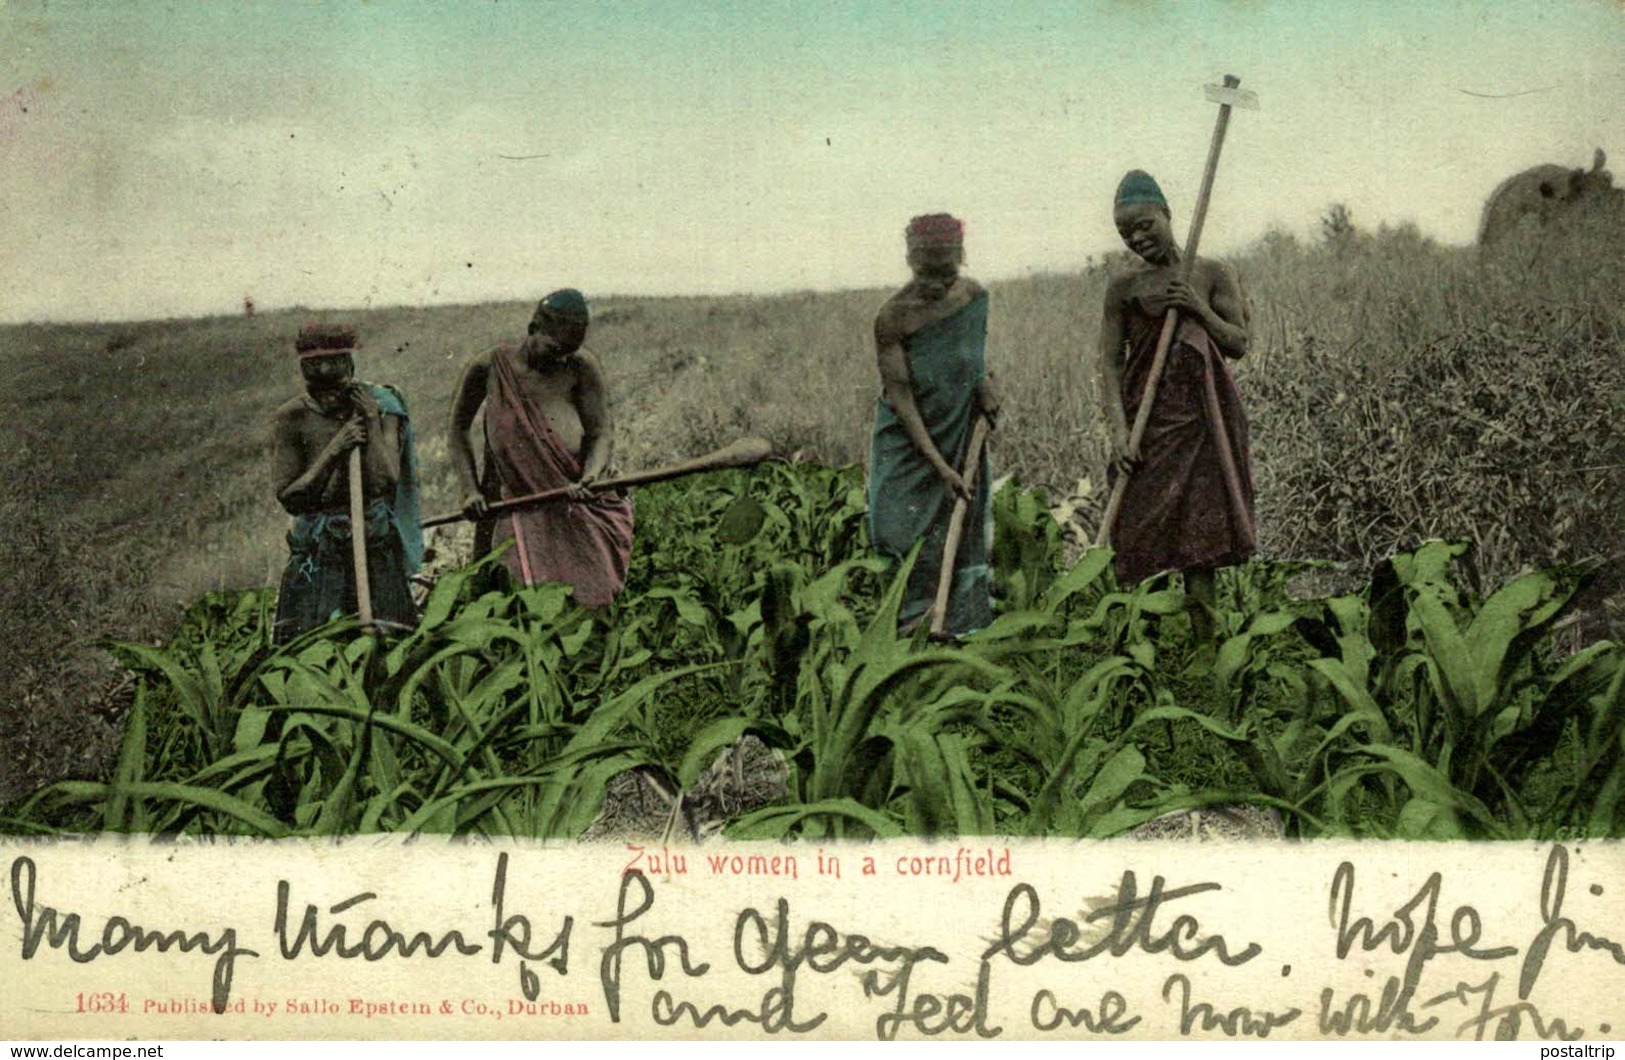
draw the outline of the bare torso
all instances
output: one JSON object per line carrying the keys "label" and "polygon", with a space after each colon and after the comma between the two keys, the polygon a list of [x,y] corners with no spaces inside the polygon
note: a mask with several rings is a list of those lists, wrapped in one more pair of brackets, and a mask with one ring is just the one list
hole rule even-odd
{"label": "bare torso", "polygon": [[585,430],[578,407],[579,391],[583,381],[583,362],[577,354],[536,364],[519,349],[493,352],[492,356],[510,357],[520,389],[542,412],[569,452],[579,460],[584,459],[583,445]]}
{"label": "bare torso", "polygon": [[[273,423],[273,475],[278,496],[282,498],[287,487],[314,465],[326,447],[351,418],[351,413],[330,416],[321,412],[310,398],[302,395],[285,403],[275,412]],[[386,416],[381,419],[382,430],[370,435],[364,455],[364,494],[369,501],[393,496],[396,481],[390,472],[398,463],[385,453],[387,447],[399,447],[398,417]],[[345,510],[349,502],[347,467],[345,460],[336,460],[318,491],[313,490],[296,499],[285,499],[284,504],[292,514]]]}
{"label": "bare torso", "polygon": [[[1120,277],[1114,283],[1113,288],[1126,314],[1161,317],[1167,308],[1163,293],[1170,282],[1179,278],[1180,266],[1176,263],[1141,269]],[[1187,280],[1204,299],[1211,301],[1221,278],[1218,263],[1199,257]]]}
{"label": "bare torso", "polygon": [[[1225,357],[1238,358],[1245,354],[1248,340],[1248,311],[1235,274],[1221,262],[1198,258],[1184,280],[1177,262],[1145,267],[1113,278],[1107,288],[1101,332],[1103,366],[1109,373],[1121,372],[1127,321],[1133,317],[1161,319],[1171,308],[1181,308],[1182,313],[1204,326]],[[1186,290],[1187,303],[1181,307],[1172,292]],[[1116,380],[1107,380],[1108,390],[1115,394]]]}
{"label": "bare torso", "polygon": [[[490,480],[478,478],[470,433],[477,413],[494,384],[493,363],[500,357],[511,367],[520,391],[545,417],[561,443],[581,464],[580,482],[588,482],[602,474],[611,456],[613,434],[601,371],[596,358],[584,348],[568,353],[532,341],[513,347],[503,346],[473,358],[466,368],[453,397],[448,445],[453,464],[464,489],[466,507],[476,510],[483,495],[492,500]],[[488,417],[485,441],[489,452],[491,424]]]}

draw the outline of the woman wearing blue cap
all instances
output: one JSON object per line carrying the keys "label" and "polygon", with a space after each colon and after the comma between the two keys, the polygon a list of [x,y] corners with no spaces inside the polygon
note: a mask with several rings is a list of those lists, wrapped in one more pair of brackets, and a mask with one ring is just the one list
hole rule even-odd
{"label": "woman wearing blue cap", "polygon": [[[597,358],[583,346],[591,320],[588,305],[580,290],[565,288],[549,293],[538,305],[524,341],[491,349],[470,361],[453,396],[449,449],[465,492],[464,513],[477,520],[476,551],[514,541],[501,559],[514,584],[563,583],[573,587],[575,600],[590,608],[608,604],[623,587],[632,546],[634,513],[631,501],[612,492],[591,492],[588,487],[603,475],[611,459],[613,432],[602,369]],[[561,487],[570,488],[566,499],[488,519],[488,502],[527,496]],[[476,467],[472,436],[476,414],[484,405],[484,475]]]}
{"label": "woman wearing blue cap", "polygon": [[[1182,571],[1193,602],[1192,619],[1198,637],[1211,638],[1215,567],[1242,562],[1256,551],[1256,533],[1246,417],[1227,361],[1245,356],[1248,345],[1248,308],[1233,272],[1220,262],[1197,258],[1182,278],[1181,250],[1174,240],[1168,203],[1154,178],[1135,169],[1123,177],[1114,200],[1114,221],[1124,243],[1145,266],[1113,279],[1107,288],[1101,329],[1102,399],[1112,447],[1112,476],[1130,475],[1112,533],[1119,581],[1127,586],[1160,571]],[[1130,426],[1139,410],[1166,313],[1177,309],[1178,322],[1143,437],[1137,448],[1130,447]]]}

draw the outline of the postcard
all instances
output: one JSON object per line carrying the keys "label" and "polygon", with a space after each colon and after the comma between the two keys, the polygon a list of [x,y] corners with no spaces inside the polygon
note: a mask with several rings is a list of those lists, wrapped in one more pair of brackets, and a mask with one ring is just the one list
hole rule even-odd
{"label": "postcard", "polygon": [[1625,386],[1625,196],[1608,167],[1625,149],[1625,11],[1610,3],[1056,5],[799,4],[76,4],[1,2],[0,553],[1,1028],[12,1039],[1435,1039],[1610,1040],[1625,1023],[1625,616],[1625,456],[1616,427]]}

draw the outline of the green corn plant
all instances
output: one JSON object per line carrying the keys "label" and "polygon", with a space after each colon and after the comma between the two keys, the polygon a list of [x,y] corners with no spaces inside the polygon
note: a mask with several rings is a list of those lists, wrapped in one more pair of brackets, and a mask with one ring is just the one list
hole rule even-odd
{"label": "green corn plant", "polygon": [[815,763],[809,786],[812,801],[836,798],[846,790],[856,750],[868,734],[881,707],[902,682],[915,673],[932,668],[955,668],[966,673],[997,672],[966,653],[934,648],[917,650],[912,639],[900,639],[897,634],[898,615],[908,576],[916,556],[912,553],[895,574],[873,619],[855,640],[848,639],[848,650],[840,660],[832,652],[823,657],[825,668],[819,677],[827,679],[828,699],[815,708],[813,738]]}
{"label": "green corn plant", "polygon": [[990,551],[996,589],[1004,607],[1011,610],[1025,610],[1034,606],[1060,572],[1063,546],[1061,528],[1050,512],[1043,489],[1024,490],[1012,479],[993,495],[991,504],[994,528]]}
{"label": "green corn plant", "polygon": [[1616,837],[1620,835],[1625,806],[1625,662],[1615,650],[1606,664],[1597,667],[1596,679],[1607,675],[1606,684],[1601,690],[1587,697],[1589,718],[1582,728],[1584,739],[1582,756],[1574,772],[1574,780],[1563,802],[1565,817],[1576,824],[1581,834],[1596,837]]}
{"label": "green corn plant", "polygon": [[797,737],[785,724],[795,725],[791,717],[795,707],[802,659],[810,647],[813,617],[805,608],[800,597],[808,579],[802,566],[780,561],[761,574],[757,602],[730,615],[725,645],[729,658],[741,663],[731,668],[728,692],[738,714],[717,719],[698,732],[688,745],[678,769],[677,782],[684,791],[693,785],[719,751],[752,734],[771,747],[794,751]]}
{"label": "green corn plant", "polygon": [[[772,659],[774,707],[787,713],[782,733],[797,741],[791,760],[799,778],[794,785],[804,812],[748,818],[738,824],[742,834],[757,834],[765,820],[774,828],[826,829],[837,836],[854,823],[874,820],[848,812],[857,793],[877,807],[891,800],[891,788],[879,778],[913,769],[904,786],[929,802],[922,812],[944,820],[949,813],[975,822],[988,820],[960,791],[958,811],[946,808],[955,786],[965,780],[965,744],[940,727],[955,719],[940,695],[923,696],[911,679],[935,670],[965,676],[998,673],[992,666],[953,648],[919,648],[914,640],[896,636],[897,616],[912,556],[893,575],[876,611],[865,627],[848,606],[844,595],[854,575],[880,572],[885,566],[876,559],[851,560],[800,587],[782,569],[769,579],[764,607],[773,624],[764,643],[788,654],[805,644],[795,674],[794,706],[788,706],[788,658]],[[908,718],[892,724],[886,710],[910,703]],[[899,745],[909,749],[902,758],[896,753]]]}
{"label": "green corn plant", "polygon": [[1376,779],[1394,824],[1392,834],[1413,838],[1527,834],[1535,821],[1524,795],[1532,773],[1549,760],[1577,713],[1603,680],[1594,664],[1603,654],[1598,648],[1553,670],[1543,653],[1553,627],[1567,611],[1588,578],[1583,570],[1559,568],[1518,577],[1479,603],[1455,588],[1448,573],[1465,546],[1432,541],[1414,552],[1395,556],[1374,576],[1368,612],[1354,598],[1328,601],[1322,619],[1301,621],[1296,628],[1323,653],[1308,666],[1331,686],[1361,720],[1354,732],[1365,763],[1336,775],[1326,790],[1340,810],[1361,777]]}
{"label": "green corn plant", "polygon": [[120,749],[111,784],[111,796],[105,804],[101,824],[102,831],[144,832],[149,824],[145,800],[131,794],[133,787],[144,780],[147,734],[146,690],[145,682],[137,684],[135,698],[125,722],[125,730],[120,742]]}
{"label": "green corn plant", "polygon": [[1270,681],[1289,687],[1299,701],[1306,695],[1306,687],[1298,669],[1284,659],[1282,634],[1294,628],[1301,616],[1291,611],[1270,611],[1254,614],[1240,631],[1222,641],[1215,656],[1212,674],[1220,695],[1227,701],[1229,719],[1236,720],[1258,708],[1262,685]]}
{"label": "green corn plant", "polygon": [[448,830],[461,833],[474,828],[495,804],[491,793],[528,789],[536,791],[527,818],[501,833],[542,839],[574,837],[588,826],[600,807],[606,782],[618,772],[655,763],[637,741],[626,739],[624,731],[661,688],[684,677],[713,668],[715,664],[696,664],[653,675],[586,712],[584,720],[574,728],[559,753],[528,774],[507,776],[480,776],[437,793],[400,827],[409,832],[428,830],[436,823],[452,825]]}
{"label": "green corn plant", "polygon": [[219,756],[229,744],[235,729],[234,702],[242,691],[242,684],[227,681],[233,675],[222,668],[220,655],[211,641],[204,640],[193,646],[174,645],[166,649],[136,643],[106,642],[103,646],[137,675],[152,675],[160,679],[170,701],[189,725],[189,739],[195,743],[194,756],[207,759]]}
{"label": "green corn plant", "polygon": [[1515,830],[1526,830],[1530,818],[1521,794],[1531,766],[1551,755],[1580,699],[1566,688],[1583,671],[1572,667],[1554,683],[1545,651],[1553,627],[1569,610],[1591,576],[1580,568],[1554,568],[1517,577],[1478,603],[1455,591],[1448,580],[1444,559],[1461,554],[1461,547],[1434,543],[1395,565],[1396,576],[1407,592],[1412,643],[1417,644],[1419,689],[1424,718],[1433,720],[1428,756],[1460,789],[1484,804],[1501,805]]}
{"label": "green corn plant", "polygon": [[[291,832],[282,822],[246,802],[211,788],[198,787],[172,782],[145,781],[122,785],[123,796],[154,802],[176,802],[188,807],[195,813],[213,813],[217,820],[203,834],[244,834],[275,838],[286,838]],[[49,813],[50,808],[73,804],[103,805],[118,794],[112,785],[98,782],[68,781],[50,785],[32,796],[21,805],[20,813],[24,820]]]}
{"label": "green corn plant", "polygon": [[1034,798],[1025,825],[1025,835],[1048,835],[1054,822],[1064,834],[1077,834],[1085,820],[1089,802],[1073,803],[1067,796],[1073,791],[1076,777],[1091,777],[1114,760],[1121,769],[1124,736],[1109,740],[1100,735],[1101,721],[1113,703],[1119,687],[1145,675],[1144,667],[1128,656],[1112,655],[1098,662],[1068,690],[1055,715],[1046,718],[1048,731],[1037,741],[1024,741],[1016,746],[1042,767],[1043,782]]}
{"label": "green corn plant", "polygon": [[728,824],[736,838],[1009,834],[1105,838],[1171,809],[1248,800],[1279,807],[1297,834],[1561,839],[1621,834],[1625,813],[1625,660],[1608,641],[1560,656],[1549,640],[1589,575],[1566,567],[1520,576],[1486,595],[1457,588],[1461,547],[1434,542],[1379,563],[1365,592],[1323,600],[1289,601],[1284,586],[1299,566],[1258,562],[1225,573],[1216,652],[1196,652],[1181,617],[1186,598],[1165,579],[1117,588],[1109,550],[1090,550],[1062,571],[1041,496],[1010,485],[996,499],[999,611],[991,626],[946,647],[895,635],[903,579],[863,543],[862,471],[765,464],[761,469],[639,491],[640,532],[625,593],[610,606],[588,613],[560,586],[486,592],[488,557],[438,580],[411,635],[378,641],[341,619],[288,645],[270,645],[271,592],[210,594],[193,607],[167,646],[112,645],[138,679],[116,760],[105,781],[53,784],[0,811],[0,828],[19,833],[79,830],[284,836],[384,831],[557,838],[579,835],[597,813],[609,778],[627,769],[655,770],[681,791],[747,733],[784,752],[791,771],[788,798]]}

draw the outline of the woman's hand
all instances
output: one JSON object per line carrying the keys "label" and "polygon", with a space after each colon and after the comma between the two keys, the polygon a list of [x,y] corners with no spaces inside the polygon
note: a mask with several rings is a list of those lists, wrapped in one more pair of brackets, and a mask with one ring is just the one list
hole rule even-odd
{"label": "woman's hand", "polygon": [[603,472],[599,471],[583,475],[578,479],[568,485],[566,496],[573,501],[585,501],[591,499],[594,494],[592,486],[601,476]]}
{"label": "woman's hand", "polygon": [[1130,435],[1126,427],[1114,425],[1112,431],[1110,461],[1112,470],[1120,477],[1130,475],[1141,458],[1139,447],[1131,444]]}
{"label": "woman's hand", "polygon": [[990,377],[985,376],[978,385],[977,398],[978,406],[981,412],[987,419],[990,427],[996,427],[1002,405],[1002,401]]}
{"label": "woman's hand", "polygon": [[1164,291],[1165,305],[1206,319],[1212,312],[1205,298],[1189,283],[1183,280],[1172,280]]}
{"label": "woman's hand", "polygon": [[1188,281],[1176,279],[1169,281],[1164,288],[1140,296],[1139,300],[1145,311],[1155,316],[1161,316],[1172,310],[1207,321],[1212,318],[1213,313],[1206,299]]}
{"label": "woman's hand", "polygon": [[363,416],[357,415],[346,422],[331,439],[327,447],[330,454],[334,457],[342,456],[352,449],[366,445],[369,435],[369,425]]}
{"label": "woman's hand", "polygon": [[938,475],[951,496],[957,501],[962,501],[969,503],[973,498],[972,491],[961,475],[950,466],[945,463],[938,468]]}

